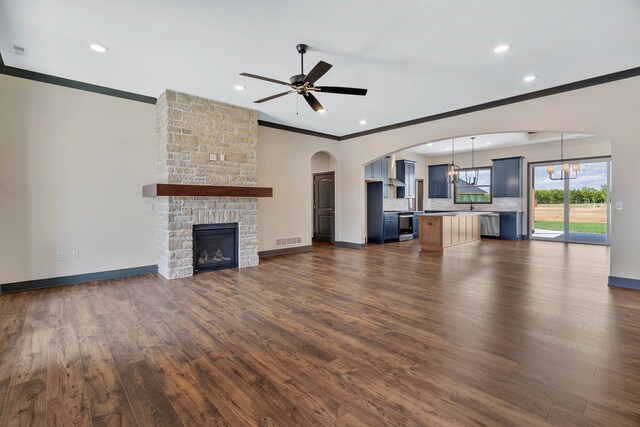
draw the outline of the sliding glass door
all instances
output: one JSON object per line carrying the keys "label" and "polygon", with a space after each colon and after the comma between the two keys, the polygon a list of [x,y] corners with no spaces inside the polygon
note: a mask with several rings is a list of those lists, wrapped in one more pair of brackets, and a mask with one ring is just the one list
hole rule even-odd
{"label": "sliding glass door", "polygon": [[566,161],[574,165],[568,173],[563,172],[560,162],[553,162],[532,164],[530,168],[531,185],[530,230],[532,239],[599,244],[608,244],[610,232],[610,200],[609,196],[610,180],[610,158],[594,158]]}

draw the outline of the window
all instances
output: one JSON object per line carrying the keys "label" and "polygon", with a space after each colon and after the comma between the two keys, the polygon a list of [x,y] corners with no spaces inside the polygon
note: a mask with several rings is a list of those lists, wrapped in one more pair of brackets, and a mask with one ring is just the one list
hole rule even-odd
{"label": "window", "polygon": [[454,203],[458,204],[479,203],[492,203],[492,191],[491,187],[492,177],[492,167],[478,167],[478,177],[476,185],[472,185],[475,177],[475,173],[473,169],[460,169],[459,176],[459,181],[458,185],[454,186]]}

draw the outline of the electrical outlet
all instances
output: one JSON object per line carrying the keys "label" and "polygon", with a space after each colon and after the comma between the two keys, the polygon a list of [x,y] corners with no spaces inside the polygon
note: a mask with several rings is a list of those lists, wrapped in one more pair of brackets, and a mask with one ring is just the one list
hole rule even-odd
{"label": "electrical outlet", "polygon": [[209,156],[210,161],[216,161],[217,159],[217,154],[213,153],[210,153]]}
{"label": "electrical outlet", "polygon": [[58,254],[57,255],[56,257],[57,261],[64,261],[64,252],[60,251],[56,253]]}
{"label": "electrical outlet", "polygon": [[623,209],[623,203],[621,202],[616,202],[615,205],[615,210],[618,211],[622,211]]}
{"label": "electrical outlet", "polygon": [[75,250],[73,251],[72,252],[72,259],[74,260],[78,260],[79,258],[79,250]]}
{"label": "electrical outlet", "polygon": [[153,211],[154,209],[154,205],[152,204],[145,204],[144,207],[145,211]]}

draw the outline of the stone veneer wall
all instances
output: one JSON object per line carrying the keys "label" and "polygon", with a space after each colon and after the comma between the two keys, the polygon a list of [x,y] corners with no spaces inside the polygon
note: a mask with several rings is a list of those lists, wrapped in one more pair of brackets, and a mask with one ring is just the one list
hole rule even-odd
{"label": "stone veneer wall", "polygon": [[[257,112],[207,99],[167,90],[157,100],[158,179],[159,183],[238,186],[257,186],[257,160],[256,156],[257,134]],[[193,275],[193,247],[192,230],[194,224],[226,223],[239,222],[239,264],[241,268],[258,264],[257,198],[169,197],[158,197],[157,204],[158,264],[159,272],[168,279]],[[225,161],[209,161],[209,153],[225,154]]]}

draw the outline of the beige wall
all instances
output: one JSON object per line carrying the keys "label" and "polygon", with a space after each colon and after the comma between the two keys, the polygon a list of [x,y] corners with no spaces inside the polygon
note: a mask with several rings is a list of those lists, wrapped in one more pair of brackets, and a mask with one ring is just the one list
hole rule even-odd
{"label": "beige wall", "polygon": [[[275,244],[275,239],[283,237],[302,237],[300,246],[310,245],[313,225],[312,220],[312,156],[322,150],[337,158],[338,148],[338,141],[295,133],[259,126],[258,133],[258,186],[273,187],[273,198],[260,198],[258,219],[259,225],[259,251],[278,249]],[[340,176],[336,171],[336,211],[339,211]],[[315,168],[321,168],[323,163],[317,162]],[[335,161],[335,169],[339,169],[339,161]]]}
{"label": "beige wall", "polygon": [[323,151],[314,154],[311,159],[311,170],[312,174],[318,173],[335,171],[335,160],[327,153]]}
{"label": "beige wall", "polygon": [[[143,199],[141,187],[156,181],[155,106],[18,78],[0,75],[0,284],[156,264],[154,212],[145,210],[145,204],[152,204],[152,199]],[[56,260],[56,251],[64,251],[65,259],[60,262]],[[72,260],[72,250],[80,250],[80,259]]]}

